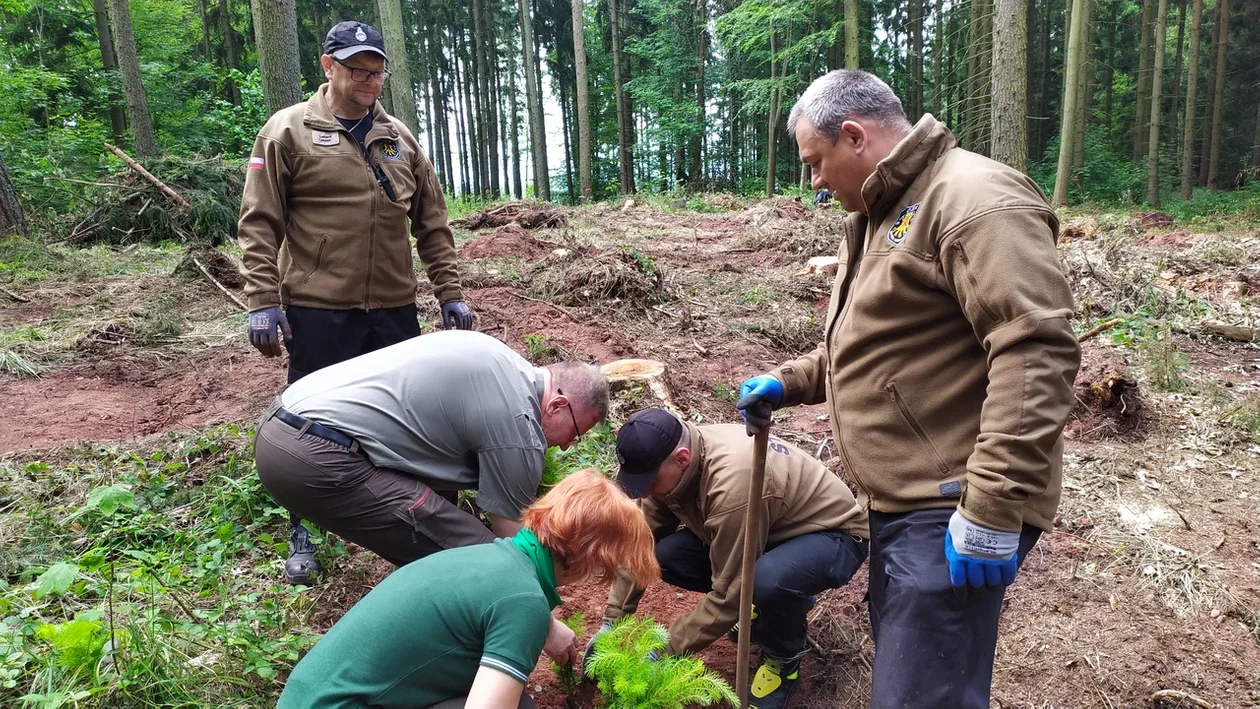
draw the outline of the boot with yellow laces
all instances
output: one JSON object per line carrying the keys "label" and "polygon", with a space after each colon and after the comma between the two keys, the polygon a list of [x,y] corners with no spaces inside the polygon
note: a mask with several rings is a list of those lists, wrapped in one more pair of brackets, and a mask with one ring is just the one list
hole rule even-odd
{"label": "boot with yellow laces", "polygon": [[790,659],[775,658],[763,652],[761,665],[754,676],[750,689],[750,708],[755,709],[786,709],[792,696],[795,692],[800,680],[800,656]]}

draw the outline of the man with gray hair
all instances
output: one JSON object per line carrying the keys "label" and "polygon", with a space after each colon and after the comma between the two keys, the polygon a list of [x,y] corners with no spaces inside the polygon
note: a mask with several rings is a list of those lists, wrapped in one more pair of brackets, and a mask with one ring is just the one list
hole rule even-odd
{"label": "man with gray hair", "polygon": [[948,128],[928,114],[911,127],[891,89],[873,74],[841,69],[814,80],[791,111],[789,125],[816,189],[827,187],[850,214],[843,223],[843,244],[822,343],[814,351],[743,383],[739,403],[751,434],[769,423],[774,408],[826,402],[839,455],[870,511],[870,614],[875,647],[871,707],[988,708],[999,617],[1005,589],[1043,531],[1050,531],[1060,498],[1063,428],[1071,408],[1081,352],[1068,320],[1075,307],[1056,250],[1058,220],[1037,185],[1019,171],[958,147]]}
{"label": "man with gray hair", "polygon": [[[570,361],[538,369],[497,339],[481,333],[451,330],[411,339],[313,372],[284,390],[264,416],[255,438],[255,459],[260,480],[274,499],[290,511],[371,550],[398,566],[438,551],[512,536],[520,529],[519,513],[535,499],[548,446],[567,448],[608,415],[608,386],[599,367]],[[491,529],[455,504],[457,490],[477,489],[476,505],[491,515]]]}

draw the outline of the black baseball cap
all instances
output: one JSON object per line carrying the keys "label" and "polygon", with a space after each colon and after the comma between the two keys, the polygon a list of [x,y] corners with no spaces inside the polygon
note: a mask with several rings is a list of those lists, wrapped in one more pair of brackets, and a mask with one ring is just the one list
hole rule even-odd
{"label": "black baseball cap", "polygon": [[652,408],[634,413],[619,430],[617,436],[616,453],[620,466],[617,482],[631,498],[642,498],[652,486],[661,465],[675,449],[682,436],[684,424],[675,416],[664,409]]}
{"label": "black baseball cap", "polygon": [[330,29],[326,36],[323,46],[323,53],[329,55],[338,60],[343,60],[355,54],[362,52],[373,52],[384,58],[388,59],[383,38],[373,27],[364,23],[353,21],[345,21],[339,23]]}

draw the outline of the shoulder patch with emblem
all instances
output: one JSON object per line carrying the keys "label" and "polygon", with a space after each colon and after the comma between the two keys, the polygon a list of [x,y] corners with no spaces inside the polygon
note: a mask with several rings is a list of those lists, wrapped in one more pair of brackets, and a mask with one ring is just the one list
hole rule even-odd
{"label": "shoulder patch with emblem", "polygon": [[314,145],[325,146],[329,146],[338,145],[340,141],[340,133],[333,131],[312,130],[312,141]]}
{"label": "shoulder patch with emblem", "polygon": [[381,141],[381,152],[388,160],[397,160],[400,155],[399,147],[397,141],[392,139],[386,139]]}
{"label": "shoulder patch with emblem", "polygon": [[919,208],[921,203],[915,203],[904,208],[888,231],[887,236],[888,241],[894,246],[898,246],[904,241],[909,228],[913,219]]}

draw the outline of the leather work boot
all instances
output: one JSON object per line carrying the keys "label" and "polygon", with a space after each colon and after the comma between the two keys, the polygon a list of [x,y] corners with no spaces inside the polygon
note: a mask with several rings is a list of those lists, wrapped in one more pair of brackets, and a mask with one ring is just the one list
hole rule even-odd
{"label": "leather work boot", "polygon": [[750,708],[755,709],[784,709],[789,706],[790,699],[796,690],[800,679],[800,658],[785,660],[763,654],[763,662],[756,672],[750,687]]}
{"label": "leather work boot", "polygon": [[[739,625],[738,622],[728,631],[728,639],[734,644],[738,644],[739,634]],[[751,610],[750,623],[758,618],[758,611],[754,603]]]}
{"label": "leather work boot", "polygon": [[299,522],[295,522],[292,529],[289,544],[289,555],[284,564],[284,580],[291,585],[313,585],[320,573],[321,567],[313,557],[318,548],[309,541],[309,531]]}

